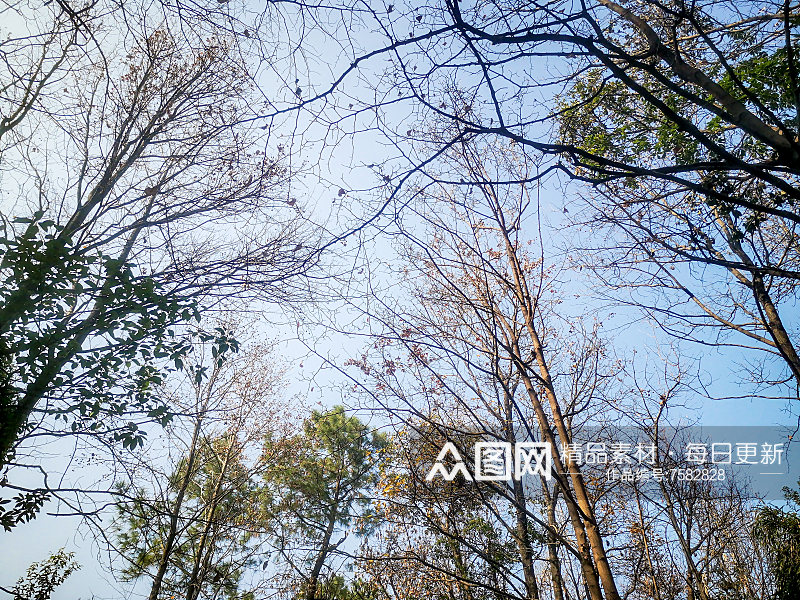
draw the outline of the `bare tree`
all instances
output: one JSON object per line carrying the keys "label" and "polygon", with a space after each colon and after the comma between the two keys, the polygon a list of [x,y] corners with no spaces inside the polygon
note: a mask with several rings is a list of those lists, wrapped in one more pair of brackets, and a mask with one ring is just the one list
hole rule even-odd
{"label": "bare tree", "polygon": [[24,29],[22,18],[30,18],[32,34],[3,41],[7,87],[3,98],[2,165],[9,185],[5,185],[2,252],[2,381],[0,454],[5,465],[20,438],[64,433],[62,421],[76,433],[115,436],[133,447],[141,442],[141,430],[116,423],[119,413],[164,414],[147,392],[163,381],[156,364],[179,360],[187,345],[170,328],[199,318],[199,308],[224,298],[259,298],[277,302],[308,296],[300,280],[317,264],[321,232],[306,226],[300,207],[286,195],[289,174],[265,129],[253,122],[253,106],[260,93],[252,78],[247,49],[228,30],[206,15],[154,13],[144,5],[128,4],[123,9],[99,3],[78,7],[56,2],[33,17],[21,3],[4,9],[19,16],[9,24]]}
{"label": "bare tree", "polygon": [[130,481],[120,486],[114,528],[117,538],[107,540],[119,556],[114,562],[122,580],[148,579],[150,584],[148,598],[155,600],[180,594],[190,600],[255,593],[244,586],[257,585],[246,573],[266,558],[264,543],[273,526],[270,513],[265,507],[260,478],[280,457],[261,450],[265,435],[282,439],[292,427],[280,394],[282,374],[268,348],[254,345],[238,355],[219,351],[216,345],[203,344],[201,361],[186,373],[186,380],[175,387],[173,405],[182,407],[183,416],[169,426],[167,436],[145,452],[131,472]]}
{"label": "bare tree", "polygon": [[[383,299],[386,315],[371,309],[370,320],[386,329],[378,334],[372,361],[369,354],[351,362],[376,381],[372,389],[375,399],[385,405],[387,395],[398,403],[388,408],[410,427],[406,412],[432,427],[441,438],[448,439],[462,430],[509,442],[536,439],[550,443],[555,450],[572,444],[573,429],[604,403],[599,391],[612,376],[613,365],[604,373],[602,343],[589,331],[584,339],[575,325],[560,320],[550,267],[545,266],[545,257],[529,254],[518,226],[530,201],[526,187],[498,186],[494,175],[521,167],[507,149],[484,150],[465,144],[447,154],[452,171],[417,188],[398,224],[398,232],[408,244],[402,273],[412,282],[409,294],[416,306],[393,307],[390,298]],[[491,489],[514,515],[505,521],[506,510],[483,500],[501,529],[516,544],[522,571],[513,577],[501,568],[504,577],[522,582],[525,598],[539,598],[540,588],[533,562],[547,560],[556,570],[560,561],[557,552],[542,559],[543,543],[534,548],[529,527],[539,527],[566,550],[581,572],[581,590],[593,598],[614,597],[619,594],[603,537],[601,518],[595,511],[595,492],[569,453],[553,452],[554,481],[547,485],[552,504],[560,504],[558,516],[532,511],[522,486],[510,484]],[[487,578],[455,573],[454,577],[493,593]],[[572,534],[570,540],[554,521],[561,518],[562,508]],[[564,594],[561,572],[551,572],[550,582]],[[446,175],[458,173],[467,186],[451,186]],[[404,355],[392,355],[395,346],[405,350]],[[567,333],[559,335],[561,325]]]}
{"label": "bare tree", "polygon": [[[512,141],[538,166],[525,175],[528,181],[574,181],[589,184],[575,188],[587,195],[591,209],[582,220],[595,226],[592,248],[602,250],[601,275],[615,287],[614,299],[640,304],[668,332],[706,344],[725,343],[767,352],[763,373],[753,372],[757,385],[788,384],[789,390],[775,387],[768,393],[796,399],[800,366],[792,307],[796,296],[798,200],[797,6],[790,2],[742,3],[719,0],[698,3],[600,0],[565,4],[492,1],[473,5],[446,0],[417,5],[305,6],[311,28],[346,50],[347,62],[329,81],[310,80],[298,104],[333,127],[380,130],[387,140],[386,158],[371,165],[380,184],[387,189],[382,208],[388,212],[403,205],[393,204],[417,173],[427,171],[449,150],[467,139],[486,145]],[[324,26],[343,15],[349,21],[345,31]],[[351,79],[374,91],[352,92]],[[644,295],[627,298],[628,285]]]}

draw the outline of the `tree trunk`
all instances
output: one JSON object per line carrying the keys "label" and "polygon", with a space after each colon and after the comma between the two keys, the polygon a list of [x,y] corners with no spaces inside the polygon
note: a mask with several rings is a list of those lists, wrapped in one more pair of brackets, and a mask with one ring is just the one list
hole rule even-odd
{"label": "tree trunk", "polygon": [[[564,420],[551,378],[548,365],[534,320],[536,303],[529,291],[524,273],[513,245],[509,238],[502,214],[498,210],[497,215],[503,233],[506,254],[511,267],[514,283],[514,292],[517,296],[532,346],[535,360],[539,370],[537,378],[541,383],[548,399],[554,424],[562,444],[569,444],[571,439]],[[573,465],[567,456],[567,468],[572,481],[575,498],[585,524],[585,531],[593,555],[596,568],[606,596],[607,600],[620,600],[613,575],[605,551],[604,543],[597,525],[587,488],[577,465]],[[515,351],[520,360],[520,366],[528,370],[517,347]],[[530,396],[535,390],[528,377],[527,387]],[[559,455],[553,440],[554,457]]]}
{"label": "tree trunk", "polygon": [[315,560],[308,582],[306,593],[306,600],[316,600],[319,582],[319,576],[330,549],[330,542],[335,528],[336,516],[336,508],[334,507],[330,513],[327,526],[323,537],[321,549]]}
{"label": "tree trunk", "polygon": [[[539,600],[539,590],[536,578],[533,561],[533,552],[530,539],[525,496],[522,482],[512,477],[515,517],[516,523],[514,536],[518,549],[525,582],[527,600]],[[516,442],[513,424],[513,408],[510,395],[506,391],[504,398],[506,440],[513,446]]]}
{"label": "tree trunk", "polygon": [[180,486],[170,518],[170,522],[167,537],[164,543],[157,571],[152,584],[148,600],[157,600],[169,562],[177,533],[179,517],[186,491],[192,479],[198,439],[203,418],[198,418],[194,428],[187,464],[186,473]]}
{"label": "tree trunk", "polygon": [[196,551],[193,569],[187,587],[187,593],[186,600],[196,600],[199,595],[202,581],[201,574],[201,569],[203,565],[209,563],[205,554],[213,552],[213,547],[206,550],[206,546],[210,543],[211,532],[214,522],[214,514],[221,498],[220,493],[227,469],[230,460],[236,443],[235,437],[233,437],[227,449],[220,469],[220,473],[211,496],[211,502],[208,508],[205,527],[204,527],[199,546]]}
{"label": "tree trunk", "polygon": [[555,533],[557,526],[555,516],[555,508],[556,498],[548,492],[544,478],[542,478],[542,485],[543,493],[546,504],[549,529],[547,533],[548,543],[549,570],[554,593],[554,600],[564,600],[564,586],[561,574],[561,565],[557,548],[557,539]]}
{"label": "tree trunk", "polygon": [[[545,441],[550,443],[553,450],[553,462],[554,476],[566,499],[566,505],[577,543],[580,558],[581,568],[591,600],[603,600],[598,573],[592,560],[591,547],[584,522],[576,501],[572,495],[568,479],[566,477],[565,466],[562,462],[550,424],[531,379],[526,372],[521,371],[520,375],[536,414]],[[566,469],[571,470],[573,466],[568,461]],[[519,349],[517,345],[514,350],[518,355]]]}
{"label": "tree trunk", "polygon": [[[114,267],[109,269],[91,311],[83,322],[76,328],[69,332],[71,338],[57,355],[53,355],[53,346],[46,349],[48,357],[46,365],[31,384],[26,388],[18,402],[13,402],[15,395],[3,391],[3,402],[8,401],[7,405],[2,406],[0,425],[0,470],[6,464],[20,434],[38,403],[46,394],[53,380],[70,360],[80,351],[85,341],[95,330],[98,321],[105,311],[109,294],[118,274],[129,257],[135,242],[143,227],[141,225],[133,229],[121,252]],[[2,323],[2,332],[10,328],[12,320],[24,311],[19,309],[10,316],[2,316],[6,321]],[[145,211],[144,218],[150,214],[153,203],[152,198]]]}

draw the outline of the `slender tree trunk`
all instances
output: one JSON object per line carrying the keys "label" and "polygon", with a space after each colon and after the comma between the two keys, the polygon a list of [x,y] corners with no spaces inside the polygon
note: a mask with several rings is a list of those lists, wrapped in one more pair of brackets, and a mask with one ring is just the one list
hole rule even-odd
{"label": "slender tree trunk", "polygon": [[467,600],[473,600],[473,594],[469,585],[470,577],[458,540],[460,537],[457,532],[452,532],[450,524],[453,520],[453,506],[449,504],[445,519],[446,519],[443,529],[447,543],[453,555],[453,559],[457,576],[455,584],[459,591],[461,596]]}
{"label": "slender tree trunk", "polygon": [[[523,571],[527,598],[531,600],[538,600],[540,595],[534,568],[533,553],[530,537],[527,513],[527,505],[522,482],[512,477],[515,517],[515,532],[514,536],[520,556],[520,560]],[[513,445],[517,442],[514,431],[513,408],[510,395],[506,391],[504,398],[506,440]]]}
{"label": "slender tree trunk", "polygon": [[148,600],[156,600],[160,592],[165,574],[168,567],[175,541],[177,537],[178,524],[181,510],[186,491],[192,479],[197,447],[202,421],[200,416],[195,425],[187,462],[186,474],[181,482],[171,514],[168,532],[163,547],[157,571],[152,584]]}
{"label": "slender tree trunk", "polygon": [[[773,341],[776,348],[788,366],[796,382],[800,386],[800,357],[789,335],[764,281],[763,274],[754,271],[750,279],[736,269],[730,269],[731,273],[744,285],[751,290],[764,327]],[[728,236],[727,244],[744,264],[752,267],[756,265],[744,249],[741,243],[735,236],[738,230],[729,216],[719,216],[717,220]]]}
{"label": "slender tree trunk", "polygon": [[635,498],[639,515],[640,533],[647,562],[650,570],[653,589],[652,593],[654,600],[661,600],[655,569],[651,554],[649,543],[645,534],[644,520],[643,511],[639,495],[638,486],[634,490]]}
{"label": "slender tree trunk", "polygon": [[[577,503],[572,494],[563,462],[557,449],[556,440],[552,432],[548,418],[543,408],[533,383],[527,373],[522,370],[520,375],[536,414],[545,441],[550,443],[553,450],[553,461],[554,475],[559,486],[565,494],[567,508],[577,544],[580,558],[581,568],[591,600],[603,600],[598,573],[592,560],[591,548],[584,522]],[[565,469],[570,470],[573,465],[568,461]],[[513,349],[518,356],[519,350],[518,346]]]}
{"label": "slender tree trunk", "polygon": [[335,527],[337,512],[335,505],[330,514],[326,528],[324,533],[320,551],[316,558],[309,577],[306,593],[306,600],[316,600],[319,583],[319,577],[330,549],[330,543]]}
{"label": "slender tree trunk", "polygon": [[700,583],[701,581],[700,573],[694,560],[691,544],[690,532],[685,536],[675,513],[675,508],[671,496],[664,483],[660,482],[660,487],[666,503],[666,512],[677,538],[687,564],[687,596],[688,600],[694,600],[696,591],[701,600],[709,600],[701,584],[695,589],[695,582]]}
{"label": "slender tree trunk", "polygon": [[[515,249],[510,239],[501,213],[498,214],[506,248],[506,254],[510,264],[514,281],[514,291],[517,296],[531,342],[535,360],[539,369],[538,378],[544,388],[549,404],[554,425],[563,444],[569,444],[571,440],[553,385],[547,362],[534,320],[535,302],[529,290]],[[594,559],[598,575],[602,584],[607,600],[620,600],[613,575],[606,554],[603,540],[596,522],[594,512],[585,483],[577,465],[573,465],[567,456],[567,467],[573,486],[576,501],[585,522],[585,531]],[[554,455],[558,455],[555,444],[553,445]]]}
{"label": "slender tree trunk", "polygon": [[213,552],[213,548],[205,549],[211,542],[211,532],[214,522],[214,514],[221,498],[220,494],[225,477],[228,465],[233,453],[237,441],[233,435],[231,441],[226,450],[220,470],[219,476],[215,484],[211,497],[211,501],[207,513],[206,522],[201,536],[200,543],[196,551],[193,569],[188,582],[186,600],[196,600],[199,596],[202,580],[200,576],[202,566],[205,561],[205,553],[209,553]]}
{"label": "slender tree trunk", "polygon": [[549,570],[554,593],[554,600],[564,600],[564,586],[561,574],[561,565],[557,550],[558,544],[555,532],[557,529],[557,525],[555,517],[555,504],[556,500],[555,496],[550,494],[547,488],[544,478],[542,478],[542,490],[546,505],[549,529],[547,533],[548,544]]}
{"label": "slender tree trunk", "polygon": [[[534,373],[525,356],[520,351],[517,331],[506,322],[504,326],[509,341],[513,342],[514,358],[546,441],[552,444],[554,466],[558,472],[557,480],[565,495],[566,503],[578,544],[582,569],[587,587],[593,600],[602,600],[604,591],[606,600],[621,600],[619,595],[606,553],[603,539],[598,527],[590,497],[578,466],[566,456],[566,465],[562,462],[550,424],[551,420],[562,444],[569,444],[571,440],[552,381],[542,343],[535,322],[538,299],[530,292],[525,272],[509,234],[517,227],[507,225],[503,207],[490,184],[478,185],[488,203],[504,245],[504,251],[511,273],[511,278],[504,278],[503,283],[515,297],[529,338],[538,372]],[[465,165],[480,181],[491,182],[493,177],[486,173],[479,160],[473,160],[468,151],[464,151]],[[545,413],[533,380],[544,389],[550,409],[551,418]],[[566,480],[567,473],[572,484],[571,489]],[[503,320],[502,314],[498,314],[498,319]]]}

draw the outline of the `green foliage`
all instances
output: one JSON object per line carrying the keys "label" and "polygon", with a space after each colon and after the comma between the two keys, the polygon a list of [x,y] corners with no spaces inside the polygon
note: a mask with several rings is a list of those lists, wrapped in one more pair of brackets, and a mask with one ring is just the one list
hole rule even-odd
{"label": "green foliage", "polygon": [[[239,588],[245,568],[255,566],[256,560],[248,555],[249,543],[254,540],[255,532],[266,528],[257,509],[258,486],[250,477],[242,450],[232,433],[201,442],[191,460],[187,455],[180,460],[168,481],[166,495],[155,499],[142,487],[121,489],[133,499],[119,506],[115,525],[120,551],[131,561],[121,572],[123,580],[130,581],[153,574],[167,553],[167,568],[159,597],[169,598],[186,592],[196,564],[201,597],[220,598],[248,598],[247,592]],[[170,550],[166,550],[171,530],[178,532]]]}
{"label": "green foliage", "polygon": [[173,325],[200,319],[196,304],[166,290],[152,278],[139,273],[136,265],[91,248],[83,248],[69,237],[64,228],[45,218],[42,210],[27,218],[16,218],[12,224],[25,226],[16,236],[9,231],[13,226],[5,225],[0,242],[0,412],[0,452],[7,461],[16,442],[30,428],[29,419],[37,411],[64,422],[65,431],[107,435],[131,450],[143,444],[144,432],[130,420],[119,421],[131,413],[143,414],[164,424],[171,418],[167,407],[156,399],[152,391],[164,382],[165,364],[171,362],[180,367],[189,344],[174,332]]}
{"label": "green foliage", "polygon": [[[676,38],[682,68],[661,57],[630,64],[623,72],[600,66],[578,74],[559,106],[560,141],[575,172],[598,185],[586,194],[588,213],[583,222],[614,239],[588,238],[590,260],[611,288],[634,290],[633,300],[667,333],[679,339],[715,345],[732,343],[732,337],[743,335],[756,343],[746,347],[763,351],[761,383],[770,386],[800,380],[800,365],[792,338],[795,333],[794,306],[799,258],[796,161],[798,104],[790,73],[799,63],[791,65],[785,43],[792,42],[798,55],[796,36],[771,43],[746,37],[717,44],[691,37]],[[665,40],[676,32],[662,31]]]}
{"label": "green foliage", "polygon": [[[24,492],[19,494],[12,499],[0,498],[0,525],[6,531],[10,531],[19,524],[28,522],[34,519],[44,504],[50,499],[50,495],[44,490],[32,490],[34,491]],[[13,501],[13,506],[9,508],[8,505]]]}
{"label": "green foliage", "polygon": [[[388,443],[385,435],[372,431],[356,417],[347,415],[342,405],[324,412],[316,411],[304,422],[303,433],[281,440],[267,439],[264,448],[266,454],[274,457],[274,466],[264,474],[265,487],[264,496],[268,511],[273,515],[275,543],[287,564],[305,564],[311,574],[304,577],[299,588],[323,586],[331,578],[322,572],[332,555],[347,537],[347,533],[333,540],[343,528],[349,528],[358,535],[367,535],[376,526],[372,512],[370,491],[377,482],[380,452]],[[313,597],[314,593],[303,592],[306,597]]]}
{"label": "green foliage", "polygon": [[72,573],[81,567],[73,560],[74,554],[64,552],[63,547],[44,561],[32,564],[28,569],[25,576],[20,579],[10,591],[14,600],[49,600],[54,590],[66,580]]}
{"label": "green foliage", "polygon": [[[41,210],[32,217],[14,220],[26,228],[20,235],[0,237],[0,466],[12,461],[17,443],[33,430],[34,415],[57,435],[68,433],[97,436],[133,451],[144,444],[146,433],[142,422],[156,422],[164,427],[173,417],[172,409],[156,393],[170,371],[189,369],[198,384],[206,375],[206,368],[187,364],[192,338],[213,343],[214,359],[219,363],[227,350],[237,351],[238,343],[222,328],[176,336],[174,326],[201,319],[196,304],[166,290],[151,278],[136,274],[136,266],[104,254],[82,249],[63,236],[64,229],[44,218]],[[0,524],[7,530],[33,519],[49,496],[42,490],[20,494],[12,500],[0,498]]]}
{"label": "green foliage", "polygon": [[761,508],[758,512],[753,527],[754,538],[766,550],[775,581],[775,600],[793,600],[800,597],[800,511],[800,495],[797,491],[784,488],[785,496],[794,506],[787,510],[770,506]]}
{"label": "green foliage", "polygon": [[[781,47],[770,52],[757,50],[736,64],[737,77],[746,84],[749,91],[767,108],[783,119],[791,121],[797,118],[794,94],[791,83],[787,52],[785,47]],[[732,94],[738,95],[740,101],[747,103],[748,99],[734,82],[730,73],[726,73],[720,80],[720,85]],[[795,69],[800,70],[800,63],[795,55]]]}
{"label": "green foliage", "polygon": [[[609,175],[626,173],[620,188],[644,188],[652,183],[645,170],[668,169],[717,192],[764,206],[779,207],[788,201],[786,194],[763,185],[743,187],[738,173],[729,169],[725,158],[709,147],[701,145],[696,137],[688,132],[680,120],[693,125],[711,142],[745,163],[762,163],[775,160],[771,150],[761,141],[726,122],[709,107],[714,103],[711,97],[704,100],[705,104],[685,97],[644,71],[631,70],[627,73],[642,89],[636,90],[609,75],[603,69],[595,68],[578,78],[559,102],[559,124],[561,141],[591,155],[569,156],[582,172]],[[798,123],[797,107],[790,80],[786,47],[773,48],[768,51],[756,46],[752,53],[742,49],[736,56],[727,57],[735,75],[722,69],[715,61],[705,65],[699,56],[695,59],[711,79],[717,78],[720,86],[756,114],[766,110],[790,124]],[[756,231],[766,217],[761,212],[743,209],[735,202],[727,203],[717,198],[706,199],[710,207],[741,220],[742,234]],[[651,95],[676,116],[668,116],[652,101],[644,99]],[[624,165],[633,165],[642,171],[629,172]],[[598,158],[616,162],[617,166],[608,165]],[[714,170],[713,163],[723,165],[722,169]]]}
{"label": "green foliage", "polygon": [[266,481],[275,501],[274,510],[278,513],[287,512],[297,517],[296,526],[315,538],[319,532],[318,524],[332,518],[338,525],[347,525],[352,522],[358,512],[370,505],[370,497],[365,493],[377,480],[378,453],[387,443],[385,435],[370,431],[358,418],[346,415],[343,407],[337,406],[326,412],[313,411],[311,417],[305,421],[303,434],[287,440],[267,440],[265,452],[274,452],[276,443],[280,445],[284,459],[266,474]]}
{"label": "green foliage", "polygon": [[[560,107],[565,112],[561,120],[561,136],[564,142],[571,143],[593,155],[620,162],[652,166],[665,159],[678,164],[689,164],[700,158],[698,143],[687,136],[674,121],[665,118],[663,114],[650,104],[641,102],[626,86],[616,80],[604,80],[602,70],[594,69],[577,81]],[[689,109],[689,104],[677,95],[660,89],[660,99],[678,114]],[[598,167],[599,163],[588,160],[587,164]]]}

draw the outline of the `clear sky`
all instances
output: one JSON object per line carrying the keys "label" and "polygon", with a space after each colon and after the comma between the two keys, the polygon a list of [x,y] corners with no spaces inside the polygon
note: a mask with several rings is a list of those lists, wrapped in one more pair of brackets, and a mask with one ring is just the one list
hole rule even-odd
{"label": "clear sky", "polygon": [[[383,174],[374,165],[398,159],[397,152],[381,135],[371,130],[375,115],[365,113],[361,119],[347,122],[332,135],[339,141],[325,140],[332,130],[311,121],[308,113],[288,118],[275,130],[274,147],[283,146],[293,166],[302,172],[289,191],[310,218],[336,231],[356,222],[353,216],[366,206],[374,206],[376,189],[379,197]],[[267,303],[250,307],[253,312],[264,312],[266,316],[252,331],[277,341],[289,369],[290,393],[304,396],[309,406],[318,402],[329,405],[341,402],[341,379],[308,351],[298,338],[315,346],[315,351],[340,363],[359,352],[363,339],[329,331],[320,321],[330,319],[343,330],[358,314],[333,301],[326,307],[308,308],[312,321],[296,326],[297,312],[279,310]],[[74,551],[83,568],[58,589],[52,600],[125,597],[109,583],[110,577],[97,558],[103,551],[93,542],[91,532],[75,517],[52,518],[44,514],[55,507],[48,505],[36,520],[9,533],[0,533],[0,584],[8,588],[32,561],[41,560],[61,546]],[[738,361],[747,358],[741,352],[686,345],[687,353],[697,359],[701,378],[717,396],[730,396],[736,399],[705,401],[700,394],[690,400],[706,425],[763,425],[786,424],[798,417],[787,413],[785,401],[742,398]],[[320,89],[351,60],[333,40],[316,32],[304,40],[310,50],[306,64],[290,65],[279,61],[260,75],[267,98],[291,96],[295,85],[303,90]],[[595,312],[606,320],[604,326],[620,354],[636,349],[656,362],[667,341],[655,326],[639,320],[637,315],[599,305],[588,278],[576,277],[570,284],[579,297],[572,301],[569,310]],[[370,256],[358,255],[355,239],[347,250],[350,254],[337,259],[338,269],[346,271],[348,263],[365,264],[395,259],[388,241],[373,237],[376,233],[369,230],[366,250]],[[376,60],[347,82],[338,102],[348,104],[347,98],[370,104],[369,78],[382,72],[387,63]],[[543,220],[562,224],[565,201],[561,189],[554,186],[542,189]],[[99,465],[72,464],[66,468],[65,482],[99,479],[106,474]],[[410,117],[409,106],[396,105],[380,116],[397,130],[408,125]],[[43,466],[56,472],[65,468],[58,454],[67,455],[72,447],[65,443],[55,445]],[[366,31],[358,40],[366,47],[379,36]],[[551,241],[554,256],[562,253],[555,241]],[[21,27],[20,23],[4,23],[4,28]],[[363,128],[363,132],[351,136],[348,132]],[[557,244],[569,241],[569,231]],[[354,289],[364,282],[354,281]]]}

